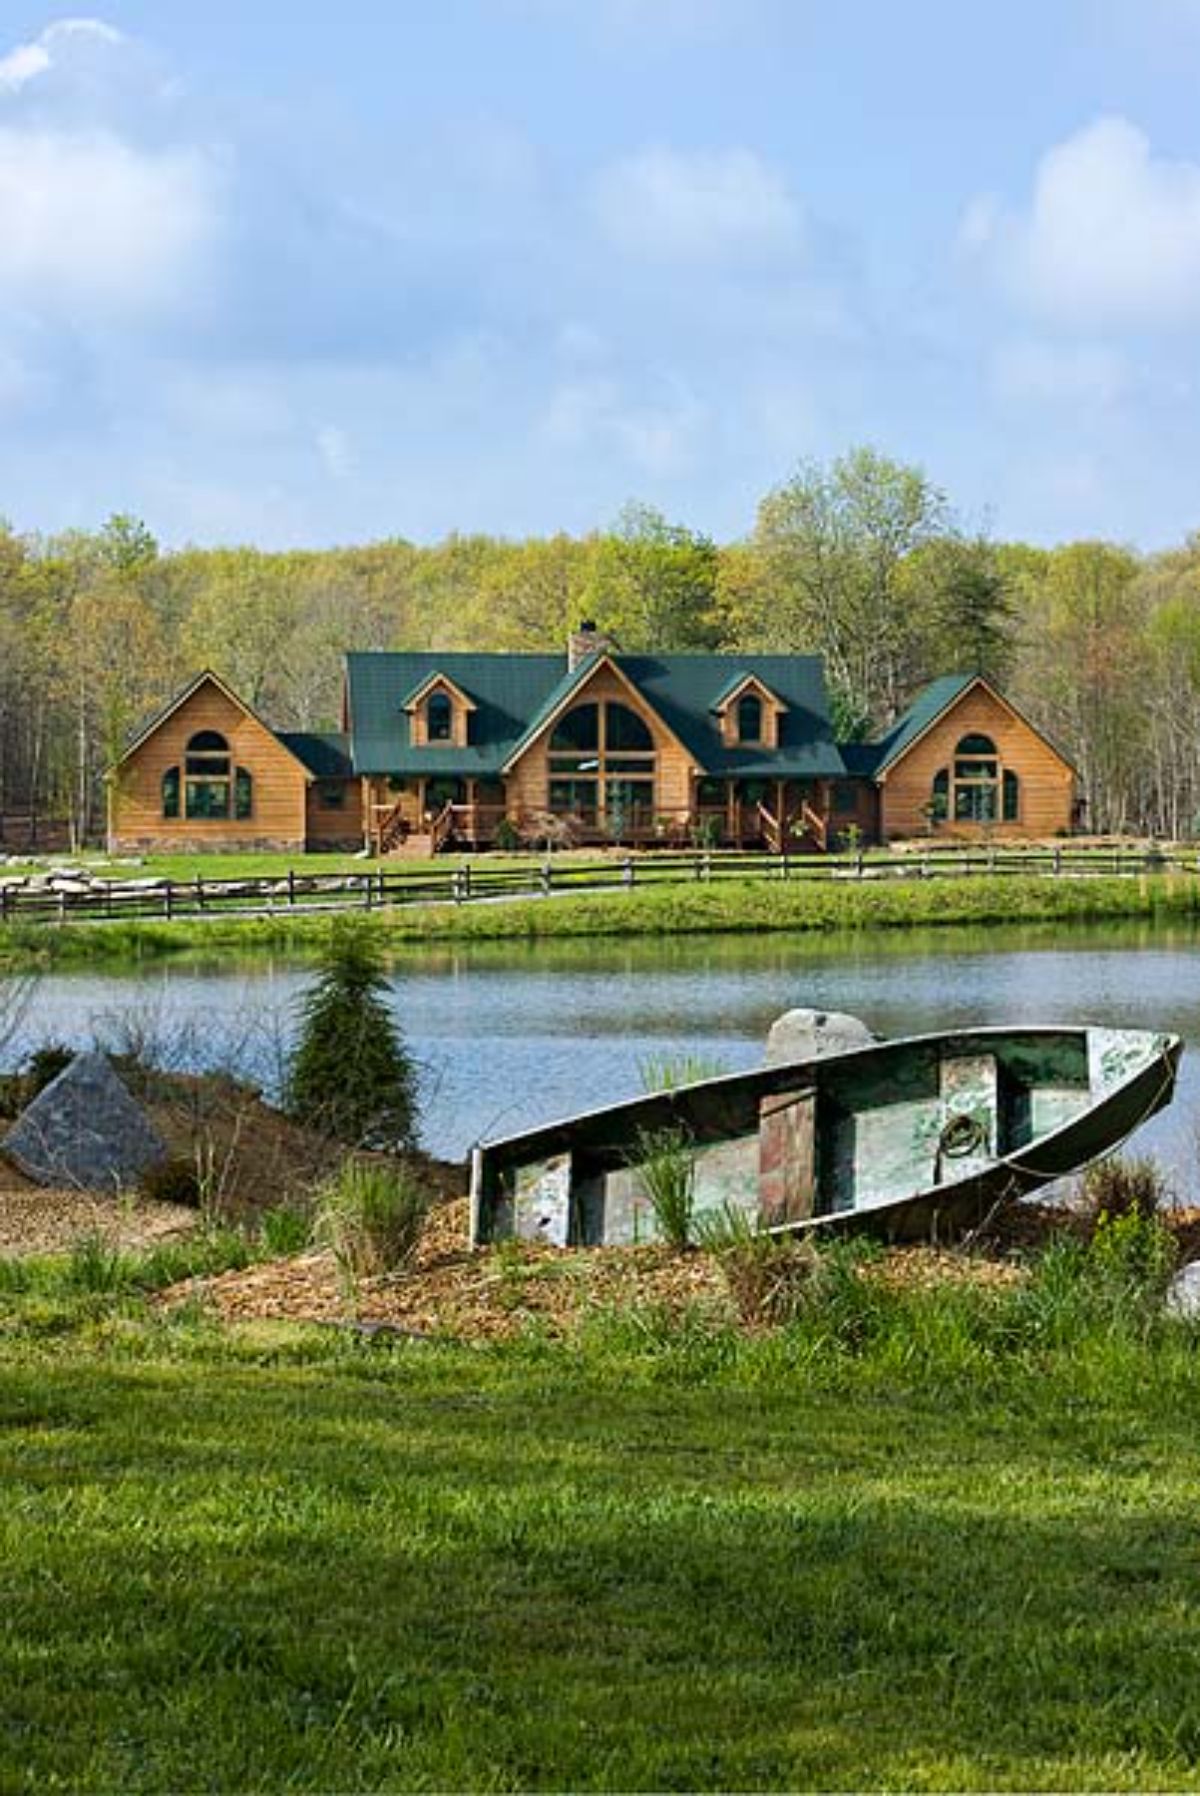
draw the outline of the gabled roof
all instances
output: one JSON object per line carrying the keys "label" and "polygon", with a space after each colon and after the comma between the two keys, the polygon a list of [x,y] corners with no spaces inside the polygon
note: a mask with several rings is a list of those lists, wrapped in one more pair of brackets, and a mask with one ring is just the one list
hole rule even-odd
{"label": "gabled roof", "polygon": [[974,674],[945,675],[926,686],[886,734],[871,746],[876,750],[876,760],[872,770],[877,777],[905,753],[981,676]]}
{"label": "gabled roof", "polygon": [[276,740],[290,753],[307,774],[310,770],[304,760],[282,735],[274,730],[229,686],[212,669],[205,669],[197,674],[145,723],[131,740],[110,770],[112,774],[205,684],[211,684],[234,706]]}
{"label": "gabled roof", "polygon": [[[496,777],[518,749],[595,670],[596,657],[589,657],[569,673],[564,655],[362,652],[347,656],[347,681],[354,767],[358,773],[406,775],[441,773]],[[822,665],[819,657],[782,655],[612,655],[607,660],[628,679],[705,773],[753,777],[840,777],[846,770],[832,736]],[[412,747],[409,717],[400,700],[436,672],[456,681],[476,700],[470,743],[464,747],[442,743],[426,747]],[[778,748],[723,743],[712,708],[718,694],[748,675],[760,680],[787,710],[781,715]]]}
{"label": "gabled roof", "polygon": [[457,682],[444,673],[435,671],[425,676],[412,691],[400,701],[405,710],[414,710],[426,694],[439,686],[449,689],[467,710],[473,711],[477,708],[474,701]]}
{"label": "gabled roof", "polygon": [[616,674],[620,683],[628,689],[631,696],[646,704],[685,754],[689,749],[632,679],[620,660],[609,652],[589,655],[563,680],[539,710],[538,715],[509,754],[504,768],[506,772],[568,705],[575,694],[584,690],[595,675],[606,668]]}
{"label": "gabled roof", "polygon": [[980,686],[1007,711],[1042,740],[1066,766],[1072,765],[1054,743],[999,692],[985,676],[976,673],[943,676],[927,685],[886,735],[874,744],[859,746],[872,748],[876,757],[872,766],[862,768],[879,779],[900,759],[972,688]]}
{"label": "gabled roof", "polygon": [[724,711],[747,686],[754,685],[780,709],[786,710],[787,706],[783,702],[765,683],[756,673],[749,671],[733,675],[726,685],[714,698],[710,707],[714,711]]}

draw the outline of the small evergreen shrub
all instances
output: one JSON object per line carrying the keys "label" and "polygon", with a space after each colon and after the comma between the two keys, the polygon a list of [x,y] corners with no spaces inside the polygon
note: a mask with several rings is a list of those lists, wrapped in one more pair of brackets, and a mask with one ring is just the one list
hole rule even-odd
{"label": "small evergreen shrub", "polygon": [[520,831],[514,822],[506,816],[498,822],[495,833],[495,844],[498,849],[504,852],[513,852],[521,849],[522,843]]}
{"label": "small evergreen shrub", "polygon": [[139,1184],[140,1195],[147,1201],[183,1205],[199,1209],[202,1201],[201,1181],[195,1164],[185,1158],[176,1156],[150,1166],[143,1172]]}
{"label": "small evergreen shrub", "polygon": [[409,1166],[347,1161],[318,1198],[312,1237],[332,1252],[342,1272],[350,1277],[373,1276],[403,1269],[411,1262],[420,1241],[431,1202],[430,1192]]}
{"label": "small evergreen shrub", "polygon": [[360,927],[342,922],[334,927],[316,982],[301,1002],[301,1028],[287,1074],[285,1106],[292,1118],[347,1144],[394,1152],[412,1146],[416,1129],[415,1072],[387,998],[390,990],[379,947]]}

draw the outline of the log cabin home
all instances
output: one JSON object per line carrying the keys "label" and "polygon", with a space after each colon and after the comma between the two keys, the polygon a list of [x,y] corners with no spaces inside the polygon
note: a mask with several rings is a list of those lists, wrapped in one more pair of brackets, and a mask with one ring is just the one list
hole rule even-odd
{"label": "log cabin home", "polygon": [[982,676],[956,675],[932,682],[886,733],[873,743],[836,743],[820,658],[806,655],[628,654],[589,624],[571,636],[566,655],[441,652],[366,652],[347,655],[340,732],[275,732],[214,673],[202,672],[138,733],[110,774],[109,843],[113,852],[353,849],[411,855],[532,843],[757,847],[800,852],[914,836],[939,838],[1042,837],[1071,829],[1075,774],[1061,753]]}

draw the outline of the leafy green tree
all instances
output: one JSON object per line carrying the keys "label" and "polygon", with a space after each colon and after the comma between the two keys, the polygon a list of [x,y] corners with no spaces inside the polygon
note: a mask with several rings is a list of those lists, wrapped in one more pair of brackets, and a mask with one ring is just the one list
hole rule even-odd
{"label": "leafy green tree", "polygon": [[389,1001],[390,989],[379,947],[358,924],[342,922],[334,927],[315,983],[302,1000],[300,1033],[289,1065],[286,1086],[286,1110],[297,1120],[347,1144],[397,1152],[414,1145],[417,1110],[415,1071]]}
{"label": "leafy green tree", "polygon": [[761,503],[755,533],[765,575],[756,636],[767,648],[823,654],[834,699],[845,715],[886,725],[899,713],[922,673],[922,646],[927,621],[901,595],[901,571],[907,557],[946,529],[946,499],[919,468],[893,461],[864,446],[834,461],[828,469],[811,462]]}
{"label": "leafy green tree", "polygon": [[633,502],[622,510],[611,533],[601,537],[591,566],[589,583],[582,596],[582,608],[614,633],[626,651],[700,651],[713,649],[722,636],[717,609],[718,550],[711,539],[669,522],[655,509]]}

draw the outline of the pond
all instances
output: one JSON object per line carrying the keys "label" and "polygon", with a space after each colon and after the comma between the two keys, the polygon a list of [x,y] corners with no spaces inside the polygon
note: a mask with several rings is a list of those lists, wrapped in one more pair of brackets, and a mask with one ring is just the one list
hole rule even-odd
{"label": "pond", "polygon": [[[459,1159],[479,1137],[503,1133],[640,1092],[646,1061],[694,1054],[733,1071],[756,1063],[772,1019],[795,1004],[850,1011],[887,1036],[999,1021],[1085,1021],[1177,1031],[1200,1049],[1200,931],[1121,924],[1102,927],[923,931],[821,938],[779,935],[473,945],[402,952],[392,962],[396,1012],[422,1068],[423,1142],[435,1154]],[[120,971],[67,971],[44,976],[1,1058],[9,1065],[40,1041],[139,1043],[172,1065],[230,1064],[275,1089],[294,1025],[295,1001],[312,976],[307,963],[260,956],[216,963],[174,961]],[[1172,1167],[1181,1196],[1200,1201],[1200,1177],[1193,1169],[1200,1132],[1200,1055],[1186,1055],[1176,1104],[1140,1133],[1138,1147],[1157,1152]]]}

